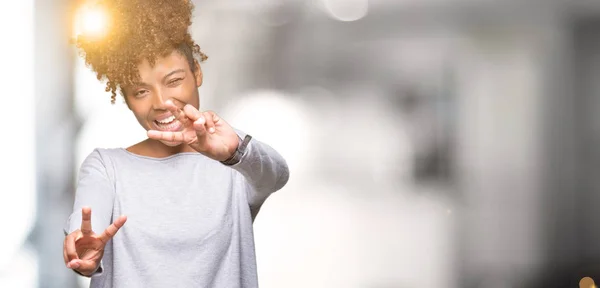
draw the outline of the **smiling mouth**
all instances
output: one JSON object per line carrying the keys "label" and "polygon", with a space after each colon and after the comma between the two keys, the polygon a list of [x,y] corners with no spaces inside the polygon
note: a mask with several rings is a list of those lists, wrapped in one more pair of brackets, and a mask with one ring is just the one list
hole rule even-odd
{"label": "smiling mouth", "polygon": [[173,115],[171,115],[171,116],[159,121],[160,120],[156,120],[154,121],[158,124],[164,125],[167,125],[171,123],[175,120],[175,116]]}
{"label": "smiling mouth", "polygon": [[173,115],[161,120],[154,120],[153,122],[157,129],[161,131],[176,131],[180,130],[181,126],[181,122],[179,122]]}

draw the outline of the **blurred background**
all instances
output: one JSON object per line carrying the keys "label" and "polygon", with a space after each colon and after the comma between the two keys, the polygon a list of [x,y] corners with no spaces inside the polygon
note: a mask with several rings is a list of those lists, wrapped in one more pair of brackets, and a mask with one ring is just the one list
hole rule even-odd
{"label": "blurred background", "polygon": [[[286,187],[269,198],[254,224],[260,287],[360,287],[371,288],[430,287],[577,287],[584,275],[600,281],[600,217],[595,213],[600,199],[600,101],[600,39],[600,0],[229,0],[211,1],[197,0],[192,34],[210,59],[202,64],[204,83],[200,90],[202,109],[213,109],[236,127],[275,147],[288,161],[292,175]],[[86,66],[68,41],[78,27],[80,0],[0,0],[1,70],[4,127],[0,144],[0,287],[87,287],[88,281],[65,268],[62,257],[63,227],[72,208],[77,170],[84,158],[96,147],[126,147],[144,138],[145,133],[119,97],[113,106],[103,86]]]}

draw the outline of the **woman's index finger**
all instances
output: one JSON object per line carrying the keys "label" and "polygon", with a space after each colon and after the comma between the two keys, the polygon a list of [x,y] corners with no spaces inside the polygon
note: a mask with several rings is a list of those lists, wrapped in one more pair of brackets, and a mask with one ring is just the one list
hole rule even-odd
{"label": "woman's index finger", "polygon": [[100,234],[98,238],[105,244],[111,239],[115,236],[118,231],[125,223],[127,219],[127,217],[125,216],[121,216],[116,220],[101,234]]}
{"label": "woman's index finger", "polygon": [[171,100],[167,100],[165,103],[166,108],[172,113],[175,118],[185,125],[189,123],[189,120],[185,114],[183,110],[176,106]]}
{"label": "woman's index finger", "polygon": [[82,210],[82,216],[81,229],[80,227],[81,232],[85,235],[91,234],[93,233],[91,219],[91,208],[89,207],[83,207]]}
{"label": "woman's index finger", "polygon": [[189,104],[187,104],[183,107],[183,111],[188,118],[192,121],[195,121],[202,117],[202,113],[197,109],[193,106]]}

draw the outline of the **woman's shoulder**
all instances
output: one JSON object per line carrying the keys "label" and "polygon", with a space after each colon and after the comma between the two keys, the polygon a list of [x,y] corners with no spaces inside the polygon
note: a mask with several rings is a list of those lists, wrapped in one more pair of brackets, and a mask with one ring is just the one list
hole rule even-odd
{"label": "woman's shoulder", "polygon": [[118,157],[122,157],[124,148],[102,148],[98,147],[96,148],[95,148],[89,153],[87,157],[105,158]]}
{"label": "woman's shoulder", "polygon": [[119,150],[124,150],[121,148],[95,148],[90,152],[88,153],[83,162],[81,166],[90,166],[88,165],[96,166],[100,165],[105,167],[112,162],[114,162],[116,158],[122,157],[122,152]]}
{"label": "woman's shoulder", "polygon": [[90,171],[106,175],[109,179],[114,180],[117,174],[119,174],[122,169],[129,169],[138,162],[136,159],[130,159],[129,152],[124,149],[126,148],[102,148],[98,147],[91,150],[87,155],[81,164],[80,171]]}

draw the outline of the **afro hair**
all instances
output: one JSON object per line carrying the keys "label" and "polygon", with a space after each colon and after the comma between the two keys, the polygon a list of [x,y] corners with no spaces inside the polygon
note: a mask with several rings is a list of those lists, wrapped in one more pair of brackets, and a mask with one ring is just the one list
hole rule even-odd
{"label": "afro hair", "polygon": [[76,36],[75,43],[81,57],[85,58],[85,63],[95,72],[98,80],[106,82],[106,91],[111,93],[111,103],[115,104],[116,92],[124,86],[133,84],[139,81],[138,65],[142,60],[146,60],[153,66],[157,58],[165,56],[177,49],[187,57],[193,72],[195,68],[194,61],[198,60],[203,61],[207,59],[206,55],[201,52],[199,45],[194,42],[188,30],[192,22],[192,14],[194,7],[190,0],[101,0],[96,3],[105,10],[108,15],[110,26],[102,36],[97,36],[81,34]]}

